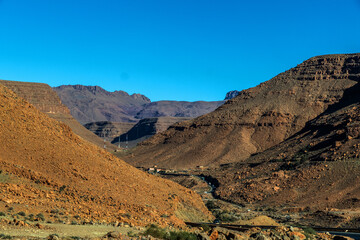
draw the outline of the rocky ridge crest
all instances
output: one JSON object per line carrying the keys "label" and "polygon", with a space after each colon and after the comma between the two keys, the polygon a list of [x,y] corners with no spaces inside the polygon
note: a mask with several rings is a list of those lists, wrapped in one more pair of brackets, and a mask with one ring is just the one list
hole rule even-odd
{"label": "rocky ridge crest", "polygon": [[283,141],[303,128],[308,121],[318,116],[331,106],[339,102],[343,97],[346,90],[355,86],[358,82],[360,58],[360,54],[339,54],[314,57],[256,87],[241,91],[238,96],[228,101],[213,112],[189,121],[172,126],[169,130],[156,135],[143,143],[127,160],[135,165],[143,166],[156,164],[160,166],[170,168],[174,167],[179,168],[194,167],[198,165],[217,165],[227,163],[244,161],[251,155],[265,150]]}

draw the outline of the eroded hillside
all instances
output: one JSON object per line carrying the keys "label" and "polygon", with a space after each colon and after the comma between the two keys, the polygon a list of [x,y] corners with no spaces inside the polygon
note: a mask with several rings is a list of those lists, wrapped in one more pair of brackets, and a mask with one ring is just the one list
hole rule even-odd
{"label": "eroded hillside", "polygon": [[199,196],[193,192],[174,183],[149,175],[134,168],[103,150],[83,140],[73,133],[68,126],[50,118],[0,84],[0,169],[9,176],[10,181],[0,181],[1,208],[5,205],[24,210],[25,212],[50,213],[52,209],[60,209],[70,215],[78,215],[83,219],[128,222],[144,225],[150,222],[157,222],[161,224],[181,224],[182,220],[202,221],[211,218]]}
{"label": "eroded hillside", "polygon": [[359,83],[352,88],[346,91],[339,103],[331,107],[324,113],[310,122],[299,132],[285,141],[263,152],[249,158],[243,163],[230,164],[211,171],[211,175],[219,181],[219,187],[216,192],[221,198],[240,203],[255,203],[263,205],[287,205],[328,209],[334,208],[357,210],[360,206],[360,187],[359,183],[360,169],[360,163],[359,159],[360,153],[360,90]]}
{"label": "eroded hillside", "polygon": [[84,139],[102,148],[105,144],[107,149],[112,151],[116,149],[116,147],[108,142],[104,143],[104,141],[80,124],[77,120],[72,117],[69,110],[61,101],[57,94],[49,85],[41,83],[26,82],[10,81],[0,80],[0,84],[4,85],[6,87],[15,92],[18,96],[23,98],[29,102],[42,112],[45,113],[52,118],[62,122],[69,126],[73,132],[80,136]]}
{"label": "eroded hillside", "polygon": [[135,165],[144,166],[156,165],[171,168],[183,168],[194,167],[198,165],[209,165],[216,166],[223,163],[240,162],[245,160],[252,154],[261,152],[283,141],[303,128],[308,121],[320,115],[330,106],[339,102],[346,90],[355,86],[359,79],[360,54],[345,54],[341,55],[329,55],[314,57],[291,69],[256,87],[240,92],[238,96],[230,100],[213,112],[189,121],[172,126],[169,130],[156,135],[145,142],[127,157],[127,161]]}

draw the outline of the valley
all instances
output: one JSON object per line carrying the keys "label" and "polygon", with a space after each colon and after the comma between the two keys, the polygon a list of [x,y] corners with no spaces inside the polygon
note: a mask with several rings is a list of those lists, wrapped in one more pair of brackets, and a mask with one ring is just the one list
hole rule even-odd
{"label": "valley", "polygon": [[[0,226],[3,232],[12,236],[35,236],[41,238],[55,234],[67,237],[78,231],[80,238],[93,238],[110,235],[135,239],[148,232],[187,230],[171,234],[189,234],[200,240],[222,235],[226,239],[246,239],[260,235],[269,237],[273,234],[293,234],[314,237],[316,233],[307,233],[304,228],[336,230],[358,229],[360,216],[359,156],[360,152],[359,104],[360,54],[339,54],[313,57],[291,69],[251,89],[228,92],[226,102],[176,102],[168,101],[152,102],[141,94],[130,95],[121,91],[109,92],[99,87],[76,85],[61,86],[53,89],[45,84],[0,80],[0,170]],[[318,239],[332,239],[331,235],[317,234]],[[290,226],[304,226],[291,231]]]}

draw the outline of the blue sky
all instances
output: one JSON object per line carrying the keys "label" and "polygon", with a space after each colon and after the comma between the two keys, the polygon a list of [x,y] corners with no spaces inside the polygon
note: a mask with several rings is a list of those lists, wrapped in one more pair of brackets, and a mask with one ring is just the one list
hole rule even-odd
{"label": "blue sky", "polygon": [[228,91],[245,89],[261,83],[315,55],[360,52],[360,0],[305,0],[301,1],[277,0],[270,1],[210,0],[37,0],[0,0],[0,79],[46,83],[52,86],[68,84],[98,85],[110,91],[123,90],[132,93],[142,93],[153,101],[162,100],[184,100],[188,101],[205,100],[222,100]]}

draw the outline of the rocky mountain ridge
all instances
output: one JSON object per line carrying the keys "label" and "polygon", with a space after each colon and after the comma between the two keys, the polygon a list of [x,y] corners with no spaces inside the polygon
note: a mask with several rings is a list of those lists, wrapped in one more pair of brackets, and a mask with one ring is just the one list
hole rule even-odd
{"label": "rocky mountain ridge", "polygon": [[263,152],[250,157],[242,163],[230,164],[211,171],[210,175],[218,180],[219,186],[216,192],[220,197],[238,203],[255,203],[263,205],[276,205],[289,204],[296,206],[318,208],[323,210],[332,208],[357,210],[360,206],[360,196],[358,177],[360,173],[359,161],[360,151],[360,64],[356,76],[352,75],[359,83],[345,91],[343,98],[336,104],[331,106],[322,114],[307,123],[303,129],[283,142]]}
{"label": "rocky mountain ridge", "polygon": [[68,85],[63,85],[58,87],[53,88],[57,93],[64,104],[70,109],[71,115],[81,123],[83,124],[93,122],[105,121],[118,122],[138,122],[134,117],[137,112],[141,110],[143,105],[150,103],[149,99],[143,95],[137,94],[130,95],[123,91],[109,92],[98,86]]}
{"label": "rocky mountain ridge", "polygon": [[135,165],[144,166],[156,165],[168,168],[181,168],[194,167],[198,165],[211,165],[216,166],[220,164],[245,161],[251,155],[265,150],[283,141],[303,128],[308,121],[317,117],[332,105],[339,103],[346,91],[357,84],[358,79],[360,59],[358,54],[339,54],[314,57],[256,87],[241,91],[238,96],[228,101],[213,112],[184,123],[178,123],[165,132],[158,134],[141,144],[131,155],[127,157],[127,161]]}
{"label": "rocky mountain ridge", "polygon": [[240,91],[234,90],[233,91],[229,91],[226,95],[224,100],[229,100],[236,97],[238,94],[239,96]]}
{"label": "rocky mountain ridge", "polygon": [[83,124],[94,122],[106,121],[111,122],[137,122],[139,119],[155,117],[196,117],[212,111],[225,102],[223,101],[206,102],[202,101],[193,102],[179,101],[164,101],[152,102],[146,97],[140,94],[134,94],[130,95],[123,91],[109,92],[98,86],[68,85],[65,85],[53,88],[58,94],[64,104],[70,109],[71,113],[77,120]]}

